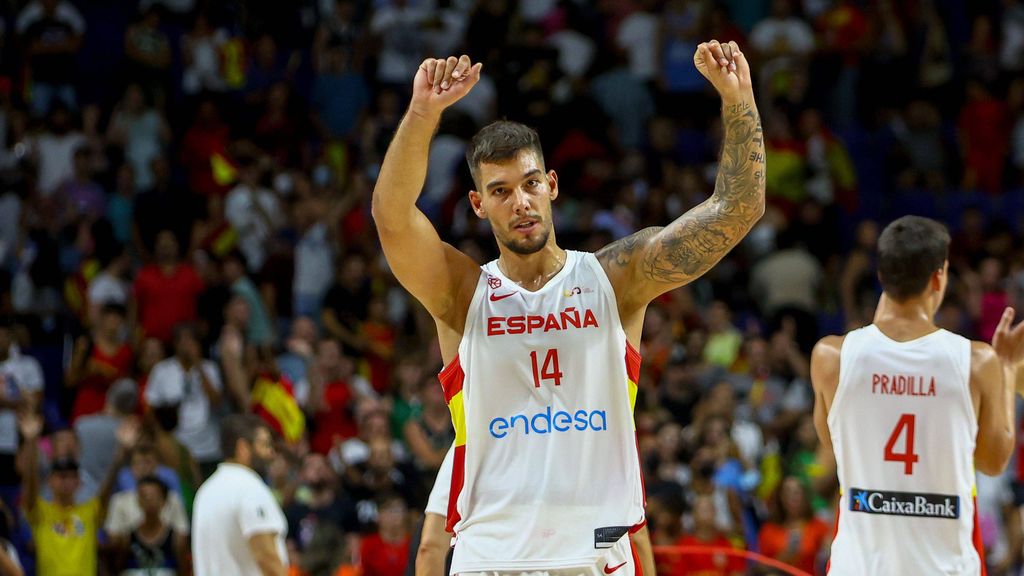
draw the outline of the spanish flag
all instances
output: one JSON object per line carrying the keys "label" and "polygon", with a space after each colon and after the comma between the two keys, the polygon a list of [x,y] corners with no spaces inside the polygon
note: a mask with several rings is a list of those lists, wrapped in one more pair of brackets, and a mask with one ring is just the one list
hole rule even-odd
{"label": "spanish flag", "polygon": [[288,442],[293,443],[301,439],[305,431],[305,417],[295,398],[291,382],[283,375],[276,377],[266,374],[261,374],[257,379],[252,389],[250,402],[254,413],[258,415]]}

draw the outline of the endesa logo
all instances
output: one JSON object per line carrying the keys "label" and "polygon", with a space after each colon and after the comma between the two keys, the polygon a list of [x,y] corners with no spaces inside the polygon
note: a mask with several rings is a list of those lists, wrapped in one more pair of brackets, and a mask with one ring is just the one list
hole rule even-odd
{"label": "endesa logo", "polygon": [[955,519],[959,518],[960,513],[959,504],[960,500],[958,496],[921,493],[896,492],[851,488],[850,511],[897,516]]}
{"label": "endesa logo", "polygon": [[523,414],[513,415],[507,418],[501,417],[494,418],[489,425],[490,434],[495,438],[501,439],[513,434],[528,435],[532,434],[541,435],[575,431],[584,432],[588,431],[599,432],[607,429],[607,421],[606,410],[590,410],[581,409],[571,413],[563,410],[553,411],[550,405],[545,410],[531,415]]}

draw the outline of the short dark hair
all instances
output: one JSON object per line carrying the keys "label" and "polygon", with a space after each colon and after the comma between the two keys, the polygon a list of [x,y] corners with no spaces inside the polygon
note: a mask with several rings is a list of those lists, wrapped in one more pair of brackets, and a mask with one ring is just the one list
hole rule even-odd
{"label": "short dark hair", "polygon": [[165,482],[155,475],[147,475],[137,481],[137,489],[138,489],[147,484],[156,486],[166,500],[169,495],[169,487]]}
{"label": "short dark hair", "polygon": [[905,216],[890,223],[882,232],[878,241],[878,276],[885,293],[896,301],[901,302],[920,294],[926,287],[933,273],[942,268],[948,258],[950,237],[944,225],[932,219],[916,216]]}
{"label": "short dark hair", "polygon": [[479,166],[483,163],[492,163],[505,161],[515,158],[521,150],[532,150],[543,164],[543,153],[539,135],[537,131],[523,124],[505,120],[500,120],[487,125],[475,134],[469,144],[466,151],[466,157],[470,172],[479,187]]}
{"label": "short dark hair", "polygon": [[243,439],[253,445],[258,428],[265,428],[269,430],[269,426],[257,416],[252,414],[233,414],[222,418],[220,433],[220,443],[223,459],[236,457],[236,448],[238,440]]}

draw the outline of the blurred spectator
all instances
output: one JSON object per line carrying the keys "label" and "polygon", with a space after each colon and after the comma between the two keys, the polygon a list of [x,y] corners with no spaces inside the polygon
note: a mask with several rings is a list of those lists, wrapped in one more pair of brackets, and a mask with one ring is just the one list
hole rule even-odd
{"label": "blurred spectator", "polygon": [[125,340],[127,335],[126,312],[122,305],[110,304],[102,308],[91,334],[81,336],[76,342],[70,365],[65,376],[65,385],[75,388],[75,399],[71,415],[72,423],[83,416],[100,412],[106,403],[107,390],[115,381],[131,376],[134,359],[133,351]]}
{"label": "blurred spectator", "polygon": [[54,102],[59,101],[72,110],[77,107],[77,98],[74,86],[76,59],[86,27],[85,21],[72,3],[65,0],[34,0],[26,5],[19,14],[15,28],[25,47],[31,72],[32,88],[31,106],[34,115],[40,117],[50,111]]}
{"label": "blurred spectator", "polygon": [[105,404],[102,412],[81,417],[74,424],[74,430],[81,447],[82,465],[84,473],[93,478],[102,478],[112,465],[117,445],[117,429],[137,412],[139,401],[139,392],[136,383],[129,379],[122,379],[115,382],[107,391]]}
{"label": "blurred spectator", "polygon": [[191,265],[181,262],[178,240],[170,230],[163,230],[157,234],[153,262],[143,267],[135,279],[134,292],[138,321],[144,335],[157,338],[166,343],[170,342],[174,327],[181,323],[196,319],[197,298],[203,288],[202,282]]}
{"label": "blurred spectator", "polygon": [[643,82],[652,83],[657,79],[658,47],[657,42],[658,38],[659,18],[656,12],[657,4],[654,0],[644,0],[637,3],[637,9],[630,14],[620,22],[615,39],[617,48],[627,53],[629,69],[635,78]]}
{"label": "blurred spectator", "polygon": [[618,132],[618,140],[624,148],[631,150],[639,149],[642,144],[647,124],[654,115],[655,111],[654,100],[646,85],[627,68],[624,55],[616,53],[612,60],[613,64],[609,69],[593,79],[591,83],[592,95],[611,120]]}
{"label": "blurred spectator", "polygon": [[[675,576],[737,576],[745,573],[745,562],[740,558],[725,555],[721,550],[733,548],[733,544],[716,525],[716,513],[714,500],[708,496],[699,496],[693,500],[693,528],[675,542],[675,545],[698,549],[683,556],[681,560],[675,563],[671,574]],[[700,551],[703,547],[707,551]]]}
{"label": "blurred spectator", "polygon": [[141,85],[134,82],[128,86],[121,101],[115,109],[108,128],[107,139],[109,143],[120,148],[126,161],[132,166],[135,186],[137,191],[150,191],[155,185],[155,176],[152,170],[152,164],[155,159],[162,156],[164,147],[170,138],[170,130],[166,120],[161,112],[146,100],[146,95]]}
{"label": "blurred spectator", "polygon": [[985,84],[977,80],[972,80],[967,83],[967,101],[961,109],[958,125],[964,168],[962,187],[968,190],[979,190],[992,194],[999,193],[1002,189],[1004,166],[1009,144],[1010,120],[1006,102],[996,98]]}
{"label": "blurred spectator", "polygon": [[342,354],[339,343],[331,339],[322,339],[317,348],[317,353],[310,377],[310,395],[307,407],[311,414],[312,431],[310,437],[310,448],[320,454],[327,454],[337,444],[357,434],[355,410],[358,393],[353,387],[354,368],[352,360]]}
{"label": "blurred spectator", "polygon": [[[107,253],[100,255],[99,262],[101,269],[90,282],[88,287],[87,298],[90,307],[89,324],[97,324],[104,309],[109,306],[119,306],[126,311],[128,306],[132,288],[127,279],[131,264],[130,258],[126,250],[119,246]],[[121,327],[127,335],[128,325]]]}
{"label": "blurred spectator", "polygon": [[162,101],[164,97],[166,78],[171,62],[171,51],[169,39],[161,29],[161,10],[153,5],[143,10],[137,22],[127,28],[124,39],[124,48],[126,59],[126,75],[141,84],[153,98]]}
{"label": "blurred spectator", "polygon": [[228,159],[227,149],[229,144],[230,128],[223,120],[216,101],[211,97],[206,97],[199,102],[193,121],[185,131],[181,145],[181,162],[187,174],[189,189],[194,193],[202,195],[224,194],[235,177],[233,173],[234,169]]}
{"label": "blurred spectator", "polygon": [[211,467],[220,459],[218,421],[215,414],[222,400],[223,385],[215,364],[203,358],[198,337],[193,327],[183,324],[175,328],[174,341],[174,356],[160,362],[152,369],[145,391],[145,400],[150,407],[177,406],[178,420],[175,435],[202,465]]}
{"label": "blurred spectator", "polygon": [[201,10],[196,13],[192,29],[183,36],[181,43],[184,67],[182,78],[182,89],[187,94],[197,94],[204,91],[219,92],[224,90],[225,84],[221,74],[220,51],[228,36],[225,30],[211,26],[207,13]]}
{"label": "blurred spectator", "polygon": [[339,260],[335,281],[325,296],[321,321],[326,332],[344,345],[343,351],[347,354],[359,354],[366,346],[361,334],[361,323],[367,318],[369,305],[372,295],[365,256],[357,253],[350,253]]}
{"label": "blurred spectator", "polygon": [[334,210],[325,210],[323,203],[313,199],[296,202],[295,211],[295,224],[300,236],[294,252],[295,266],[292,289],[293,295],[293,315],[320,318],[323,300],[332,283],[335,251],[335,240],[329,221]]}
{"label": "blurred spectator", "polygon": [[351,68],[351,53],[341,48],[328,48],[324,54],[320,69],[314,84],[312,100],[323,136],[329,140],[345,140],[352,135],[359,123],[363,112],[370,102],[370,94],[366,83],[361,74]]}
{"label": "blurred spectator", "polygon": [[243,299],[248,308],[248,313],[246,325],[247,330],[245,334],[247,342],[257,347],[269,345],[274,342],[274,335],[273,326],[265,305],[256,286],[246,274],[247,267],[245,257],[239,252],[235,251],[226,255],[222,262],[222,277],[232,294]]}
{"label": "blurred spectator", "polygon": [[381,6],[374,12],[369,24],[369,30],[381,44],[377,69],[377,80],[382,83],[397,86],[404,90],[408,89],[409,83],[424,57],[424,47],[423,25],[429,13],[420,3],[407,0],[396,0]]}
{"label": "blurred spectator", "polygon": [[761,75],[758,94],[769,102],[779,99],[801,101],[803,93],[806,89],[808,59],[815,47],[815,37],[812,27],[797,15],[794,0],[771,0],[771,14],[757,23],[750,31],[749,42],[755,58],[756,66]]}
{"label": "blurred spectator", "polygon": [[[146,483],[155,480],[160,483],[164,490],[161,507],[156,512],[162,524],[171,528],[181,539],[186,539],[189,533],[189,524],[180,495],[157,473],[156,456],[152,445],[136,444],[129,453],[132,485],[123,489],[112,496],[104,525],[105,532],[119,543],[126,544],[132,532],[148,521],[145,498],[152,495],[147,493]],[[120,462],[115,463],[120,466]]]}
{"label": "blurred spectator", "polygon": [[405,443],[398,439],[392,438],[388,424],[389,414],[382,402],[374,399],[364,399],[358,403],[357,412],[358,435],[348,439],[341,443],[329,455],[332,466],[337,470],[343,472],[348,471],[351,467],[364,464],[369,460],[371,443],[377,439],[389,441],[394,459],[399,462],[406,462],[409,457]]}
{"label": "blurred spectator", "polygon": [[266,258],[266,242],[283,224],[283,213],[278,199],[272,191],[262,186],[263,170],[256,160],[252,159],[242,164],[239,171],[239,183],[229,193],[225,202],[225,215],[228,221],[238,233],[240,250],[244,254],[248,270],[256,273],[261,269]]}
{"label": "blurred spectator", "polygon": [[14,340],[13,326],[10,321],[0,318],[0,488],[4,501],[13,506],[14,500],[12,488],[18,485],[20,480],[15,463],[19,442],[16,415],[19,411],[38,411],[42,401],[44,384],[42,367],[35,358],[23,354]]}
{"label": "blurred spectator", "polygon": [[360,548],[360,563],[363,576],[397,576],[405,573],[410,537],[407,519],[407,505],[401,497],[395,494],[380,496],[378,503],[378,531],[363,538]]}
{"label": "blurred spectator", "polygon": [[266,422],[274,432],[291,445],[296,445],[302,440],[306,430],[305,416],[295,398],[292,383],[281,373],[269,348],[259,348],[257,355],[257,363],[248,408]]}
{"label": "blurred spectator", "polygon": [[[336,570],[340,564],[351,563],[351,551],[357,540],[356,535],[358,527],[354,504],[341,490],[337,476],[327,463],[324,456],[317,454],[308,454],[303,459],[299,473],[300,486],[296,492],[295,501],[285,508],[288,525],[289,544],[295,546],[300,553],[302,568],[311,573],[322,573],[326,570]],[[324,546],[324,540],[332,541],[336,545],[331,548]],[[335,539],[330,537],[335,535],[341,538]]]}
{"label": "blurred spectator", "polygon": [[24,576],[23,568],[19,554],[11,539],[15,524],[15,519],[13,514],[6,505],[0,502],[0,574],[4,574],[4,576]]}
{"label": "blurred spectator", "polygon": [[806,488],[795,477],[788,477],[782,482],[772,502],[773,507],[772,520],[763,525],[758,539],[760,552],[767,556],[790,564],[808,573],[819,573],[818,567],[819,559],[830,544],[829,527],[823,522],[813,516]]}
{"label": "blurred spectator", "polygon": [[292,321],[290,332],[284,342],[284,349],[277,359],[277,364],[284,375],[292,382],[296,399],[302,407],[306,407],[310,392],[309,375],[310,365],[313,360],[317,344],[317,325],[311,318],[304,316],[298,316]]}
{"label": "blurred spectator", "polygon": [[22,505],[24,514],[31,528],[37,551],[37,575],[42,576],[59,576],[85,573],[92,574],[97,572],[97,540],[101,521],[104,516],[113,481],[112,470],[108,472],[98,495],[80,503],[76,502],[76,493],[80,485],[78,461],[67,457],[58,457],[52,461],[49,473],[45,481],[53,496],[52,502],[40,496],[40,487],[44,480],[40,477],[38,440],[43,428],[43,419],[34,413],[26,412],[19,416],[19,429],[24,440],[23,483]]}
{"label": "blurred spectator", "polygon": [[706,363],[724,368],[730,368],[737,360],[742,342],[742,335],[731,322],[731,311],[725,302],[715,301],[710,306],[707,319],[708,338],[703,353],[703,359]]}
{"label": "blurred spectator", "polygon": [[57,192],[58,196],[57,201],[61,204],[60,213],[60,222],[73,222],[81,218],[92,221],[102,217],[106,211],[106,196],[103,190],[93,178],[90,152],[85,146],[81,146],[74,151],[73,158],[73,172],[60,186]]}
{"label": "blurred spectator", "polygon": [[787,315],[796,315],[798,322],[811,325],[810,333],[814,334],[817,330],[816,312],[819,301],[819,291],[824,279],[824,273],[820,264],[803,245],[798,243],[793,230],[787,229],[777,236],[776,251],[763,259],[755,265],[751,273],[750,293],[759,304],[760,309],[766,318],[777,318]]}
{"label": "blurred spectator", "polygon": [[51,199],[62,183],[74,176],[74,153],[85,143],[83,135],[74,128],[71,113],[68,107],[62,103],[58,103],[47,109],[47,129],[36,136],[34,147],[35,159],[38,165],[38,179],[37,186],[42,198]]}
{"label": "blurred spectator", "polygon": [[188,557],[187,533],[182,533],[165,518],[163,513],[171,495],[167,487],[160,479],[153,476],[147,476],[139,479],[136,496],[142,519],[128,534],[115,538],[115,544],[120,550],[121,560],[119,564],[124,569],[121,576],[171,576],[181,573],[189,573],[186,564]]}
{"label": "blurred spectator", "polygon": [[847,328],[852,329],[867,325],[871,320],[881,292],[880,285],[874,273],[878,233],[878,223],[867,219],[856,226],[854,245],[847,255],[839,278],[840,295]]}

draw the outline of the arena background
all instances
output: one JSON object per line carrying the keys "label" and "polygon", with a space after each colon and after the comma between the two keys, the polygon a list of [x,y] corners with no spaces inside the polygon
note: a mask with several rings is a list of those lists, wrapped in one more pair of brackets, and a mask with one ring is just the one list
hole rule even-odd
{"label": "arena background", "polygon": [[[736,40],[752,62],[767,148],[767,213],[745,241],[705,277],[660,299],[647,311],[636,418],[655,545],[749,549],[816,575],[824,572],[837,486],[817,458],[807,357],[817,337],[869,323],[879,293],[872,253],[880,225],[909,212],[941,219],[952,231],[951,284],[939,325],[988,341],[1005,304],[1024,305],[1024,2],[942,0],[295,0],[290,2],[173,0],[4,0],[0,7],[0,488],[4,504],[0,533],[31,575],[37,559],[19,499],[17,411],[41,413],[45,420],[41,476],[69,456],[81,461],[82,499],[103,480],[118,442],[133,450],[117,486],[131,491],[140,472],[158,470],[181,503],[174,530],[185,534],[195,488],[222,456],[208,443],[225,413],[254,410],[280,432],[281,449],[267,476],[289,518],[289,547],[295,574],[403,574],[404,549],[453,433],[436,375],[441,365],[431,320],[386,270],[369,215],[369,197],[383,154],[407,102],[413,74],[423,58],[465,53],[484,63],[483,78],[470,95],[446,113],[430,151],[430,171],[420,204],[446,239],[482,263],[496,255],[488,227],[467,210],[466,142],[476,129],[500,117],[539,128],[549,167],[559,172],[562,191],[554,210],[562,246],[590,251],[643,227],[666,223],[711,194],[721,133],[716,96],[691,63],[698,42]],[[979,477],[978,504],[990,575],[1016,574],[1023,559],[1017,465],[998,478]],[[662,574],[766,573],[720,554],[658,555]],[[97,547],[102,574],[119,574],[119,535],[134,527],[108,517]],[[378,502],[400,495],[409,521],[378,528]],[[201,360],[209,382],[185,381],[180,365]],[[222,390],[222,402],[211,403],[205,384]],[[386,552],[401,560],[370,565]]]}

